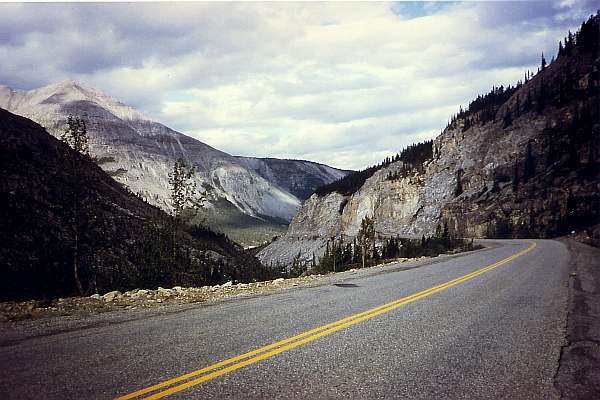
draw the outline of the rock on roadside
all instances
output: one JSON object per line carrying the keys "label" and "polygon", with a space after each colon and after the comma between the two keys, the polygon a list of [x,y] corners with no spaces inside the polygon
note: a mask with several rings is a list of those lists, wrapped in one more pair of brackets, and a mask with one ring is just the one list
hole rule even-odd
{"label": "rock on roadside", "polygon": [[62,298],[44,301],[34,300],[23,302],[8,302],[0,303],[0,322],[68,315],[81,315],[125,309],[149,308],[167,304],[184,304],[209,301],[232,297],[254,295],[296,286],[309,284],[318,279],[319,275],[287,279],[281,278],[271,281],[248,283],[234,283],[229,281],[221,285],[197,287],[186,287],[176,286],[170,289],[159,287],[155,290],[149,289],[134,289],[126,292],[112,291],[102,295],[96,294],[86,297],[80,297]]}

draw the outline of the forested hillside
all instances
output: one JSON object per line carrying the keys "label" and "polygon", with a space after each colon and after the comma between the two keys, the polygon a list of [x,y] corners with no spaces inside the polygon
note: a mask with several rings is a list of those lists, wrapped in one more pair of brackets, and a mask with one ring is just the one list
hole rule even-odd
{"label": "forested hillside", "polygon": [[140,199],[109,176],[86,155],[80,153],[50,135],[38,124],[0,109],[0,300],[61,297],[142,287],[202,285],[235,279],[243,281],[268,277],[268,273],[257,260],[224,236],[201,227],[175,228],[171,217]]}
{"label": "forested hillside", "polygon": [[599,15],[584,22],[576,34],[570,33],[558,46],[557,56],[548,62],[543,54],[536,75],[527,73],[523,82],[507,89],[498,88],[472,102],[467,110],[459,113],[451,122],[448,130],[457,135],[463,134],[466,141],[483,129],[487,130],[487,138],[492,139],[506,132],[517,137],[521,132],[523,140],[510,161],[489,170],[488,183],[477,191],[467,175],[458,177],[457,183],[461,188],[470,189],[467,193],[457,192],[458,198],[446,207],[443,215],[460,234],[493,237],[550,237],[564,235],[573,231],[588,230],[587,234],[593,242],[600,243],[599,233],[594,226],[600,223],[600,158],[599,67],[600,44],[599,35],[600,30]]}

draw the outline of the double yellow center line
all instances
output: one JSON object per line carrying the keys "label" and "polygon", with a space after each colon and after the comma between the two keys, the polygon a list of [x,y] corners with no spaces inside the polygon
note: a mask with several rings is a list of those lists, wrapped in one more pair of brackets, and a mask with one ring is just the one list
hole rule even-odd
{"label": "double yellow center line", "polygon": [[227,359],[198,370],[164,381],[117,398],[117,400],[125,400],[147,395],[144,399],[159,399],[234,371],[313,341],[319,338],[333,333],[345,328],[389,312],[402,306],[432,295],[469,280],[510,262],[536,248],[536,243],[532,242],[529,247],[506,258],[485,267],[447,282],[368,310],[313,329],[300,334],[240,355]]}

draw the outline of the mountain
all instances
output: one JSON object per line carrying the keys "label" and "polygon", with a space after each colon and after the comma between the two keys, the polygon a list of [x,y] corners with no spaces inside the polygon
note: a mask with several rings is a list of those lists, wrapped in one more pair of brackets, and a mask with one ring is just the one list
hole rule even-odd
{"label": "mountain", "polygon": [[539,72],[513,87],[494,87],[491,92],[472,101],[467,110],[461,110],[433,142],[420,145],[420,160],[405,158],[354,174],[317,190],[302,206],[284,235],[257,254],[266,264],[290,264],[299,253],[304,260],[322,256],[327,242],[333,238],[350,243],[356,236],[364,217],[374,218],[377,235],[381,237],[433,235],[445,226],[456,235],[466,237],[552,237],[583,230],[591,241],[600,244],[600,125],[599,121],[600,15],[588,19],[576,35],[569,35],[556,60],[548,65],[543,61]]}
{"label": "mountain", "polygon": [[308,161],[283,159],[267,158],[237,157],[240,163],[252,170],[267,180],[286,190],[302,201],[307,199],[314,193],[315,189],[321,186],[337,180],[352,172],[353,171],[334,169],[326,165]]}
{"label": "mountain", "polygon": [[27,119],[0,109],[0,301],[21,299],[63,297],[79,293],[78,279],[84,294],[144,287],[221,283],[229,279],[250,280],[267,276],[267,272],[255,258],[246,254],[240,246],[229,241],[225,236],[200,227],[179,233],[170,230],[170,219],[163,211],[143,201],[113,179],[91,160],[50,135],[39,125]]}
{"label": "mountain", "polygon": [[227,233],[232,223],[243,222],[242,226],[285,226],[296,213],[302,201],[312,193],[315,188],[344,176],[348,172],[306,161],[261,159],[232,156],[167,127],[145,116],[138,111],[94,89],[73,81],[66,81],[33,90],[27,91],[13,90],[5,86],[0,86],[0,107],[38,122],[57,138],[65,129],[67,117],[71,115],[83,117],[87,124],[91,154],[97,159],[100,166],[118,181],[150,203],[166,210],[170,209],[168,176],[176,159],[182,157],[190,164],[195,165],[197,185],[206,198],[202,215],[209,224],[214,219],[216,225]]}

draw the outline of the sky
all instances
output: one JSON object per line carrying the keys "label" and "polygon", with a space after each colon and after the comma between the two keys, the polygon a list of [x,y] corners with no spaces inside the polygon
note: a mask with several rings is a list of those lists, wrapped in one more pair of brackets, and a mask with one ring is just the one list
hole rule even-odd
{"label": "sky", "polygon": [[238,3],[55,3],[0,3],[0,83],[15,89],[31,89],[71,78],[100,90],[172,128],[234,155],[303,159],[320,162],[340,168],[360,169],[378,162],[412,143],[436,137],[456,110],[493,86],[513,84],[528,70],[536,71],[543,51],[549,59],[556,54],[558,41],[599,8],[594,1],[580,0],[522,2],[419,2],[315,3],[248,2]]}

